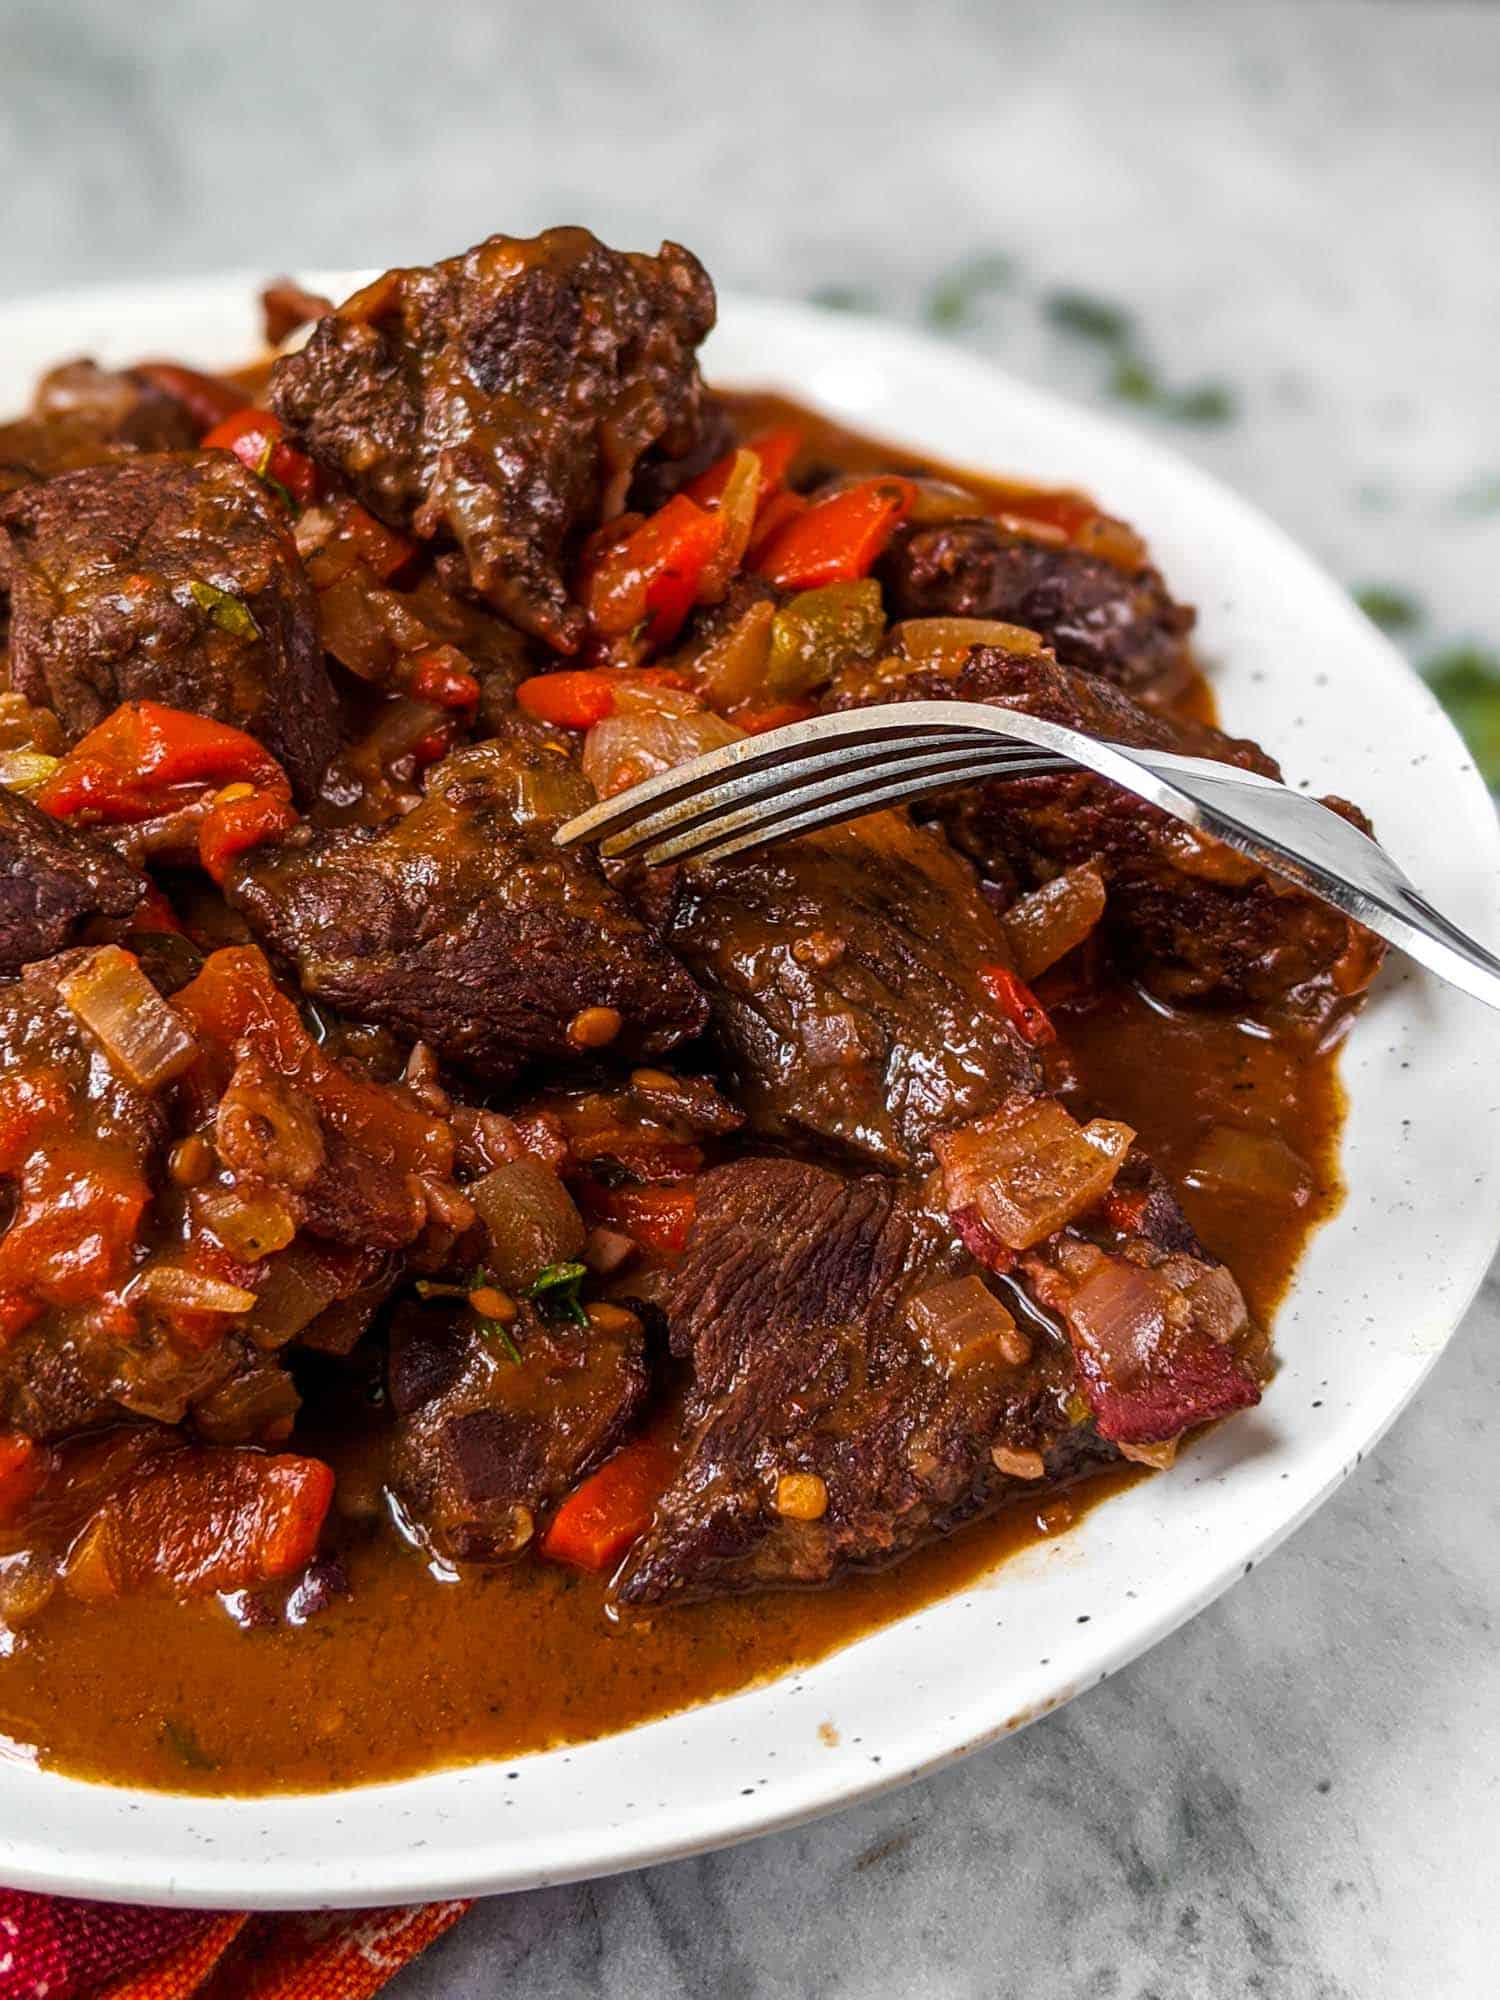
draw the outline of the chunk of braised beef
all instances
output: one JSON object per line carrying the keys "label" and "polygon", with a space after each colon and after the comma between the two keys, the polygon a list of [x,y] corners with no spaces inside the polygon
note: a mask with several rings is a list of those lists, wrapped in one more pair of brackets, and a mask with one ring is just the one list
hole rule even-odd
{"label": "chunk of braised beef", "polygon": [[105,370],[89,359],[80,359],[57,366],[40,379],[29,414],[0,426],[0,493],[134,451],[162,452],[192,449],[197,440],[192,422],[182,406],[134,372]]}
{"label": "chunk of braised beef", "polygon": [[52,707],[71,735],[83,735],[122,701],[145,698],[233,724],[258,737],[284,765],[299,797],[310,798],[338,743],[337,709],[318,641],[312,596],[280,507],[263,483],[226,452],[192,455],[141,454],[58,477],[0,501],[0,526],[8,532],[12,576],[11,680],[28,699]]}
{"label": "chunk of braised beef", "polygon": [[258,933],[295,964],[304,991],[362,1020],[378,1022],[425,1043],[442,1058],[488,1080],[505,1081],[534,1057],[576,1060],[590,1045],[578,1018],[587,1015],[612,1052],[632,1057],[660,1053],[700,1030],[708,1010],[688,975],[605,882],[591,858],[556,849],[552,833],[589,794],[575,769],[558,756],[519,738],[484,743],[452,755],[432,770],[423,801],[409,815],[377,830],[297,831],[278,845],[253,851],[229,876],[226,893]]}
{"label": "chunk of braised beef", "polygon": [[752,858],[681,868],[671,881],[663,935],[710,998],[714,1030],[730,1064],[735,1094],[756,1133],[831,1143],[866,1161],[901,1168],[927,1159],[931,1132],[984,1111],[1013,1092],[1038,1088],[1036,1060],[997,1007],[981,973],[1010,964],[1008,947],[969,867],[934,830],[914,827],[904,815],[884,812],[832,832],[779,845]]}
{"label": "chunk of braised beef", "polygon": [[13,975],[29,962],[46,958],[75,942],[80,927],[93,917],[125,917],[135,908],[146,888],[145,881],[110,849],[48,817],[16,793],[0,788],[0,974]]}
{"label": "chunk of braised beef", "polygon": [[[955,845],[987,876],[1035,886],[1082,862],[1096,865],[1108,888],[1101,931],[1123,961],[1166,999],[1274,1007],[1284,1018],[1315,1030],[1367,987],[1385,956],[1379,941],[1330,906],[1219,842],[1209,840],[1091,772],[1075,771],[1061,776],[992,780],[949,794],[931,808]],[[1277,776],[1279,768],[1257,745],[1202,724],[1147,711],[1119,690],[1050,656],[982,644],[942,665],[890,661],[846,675],[833,693],[835,707],[898,700],[955,699],[998,703],[1070,726],[1100,739],[1177,751]],[[1368,823],[1358,809],[1334,798],[1325,802],[1368,832]]]}
{"label": "chunk of braised beef", "polygon": [[1173,602],[1159,573],[1149,565],[1131,574],[1079,549],[1046,545],[1006,533],[992,521],[975,518],[902,529],[884,558],[881,571],[892,618],[947,616],[1001,620],[1039,632],[1064,663],[1081,668],[1153,703],[1168,701],[1186,685],[1192,670],[1186,641],[1196,618],[1192,609]]}
{"label": "chunk of braised beef", "polygon": [[315,458],[343,477],[369,508],[388,523],[458,549],[469,586],[516,624],[563,652],[575,651],[584,633],[583,615],[567,594],[566,567],[580,536],[620,511],[643,455],[679,460],[694,450],[704,434],[706,397],[694,356],[714,320],[713,288],[695,257],[670,243],[656,257],[612,251],[583,229],[560,228],[528,240],[496,235],[462,255],[422,268],[390,271],[317,321],[304,348],[277,361],[271,381],[271,403]]}
{"label": "chunk of braised beef", "polygon": [[642,1331],[634,1321],[607,1329],[543,1324],[528,1309],[506,1330],[457,1306],[406,1304],[396,1309],[390,1331],[389,1388],[397,1423],[391,1451],[392,1486],[404,1508],[438,1553],[456,1560],[501,1561],[527,1547],[544,1511],[614,1449],[645,1400],[648,1382]]}
{"label": "chunk of braised beef", "polygon": [[[850,1180],[811,1164],[753,1158],[718,1168],[701,1180],[693,1234],[661,1292],[674,1351],[693,1360],[686,1456],[649,1529],[627,1559],[617,1589],[629,1605],[689,1600],[731,1590],[822,1582],[849,1566],[889,1559],[1016,1493],[1063,1479],[1111,1452],[1063,1413],[1073,1367],[1064,1350],[1030,1349],[941,1218],[927,1211],[913,1188],[877,1175]],[[927,1341],[915,1301],[967,1275],[994,1324],[961,1348]]]}
{"label": "chunk of braised beef", "polygon": [[1199,1243],[1165,1181],[1138,1150],[1122,1172],[1103,1211],[1059,1233],[1023,1257],[1019,1274],[1038,1302],[1059,1317],[1073,1344],[1079,1379],[1101,1438],[1122,1445],[1149,1446],[1173,1441],[1187,1430],[1257,1404],[1261,1393],[1252,1364],[1259,1340],[1234,1275]]}

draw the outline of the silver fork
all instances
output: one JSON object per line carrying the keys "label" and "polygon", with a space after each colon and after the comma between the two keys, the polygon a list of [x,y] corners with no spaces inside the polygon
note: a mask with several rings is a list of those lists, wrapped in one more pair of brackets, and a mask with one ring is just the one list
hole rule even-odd
{"label": "silver fork", "polygon": [[687,860],[716,860],[972,781],[1047,775],[1084,767],[1315,894],[1470,995],[1500,1009],[1500,959],[1436,911],[1383,848],[1315,799],[1261,775],[1207,760],[1095,740],[1069,727],[1002,707],[951,700],[882,705],[813,719],[735,742],[628,789],[569,821],[554,837],[560,847],[597,843],[605,857],[641,856],[648,865]]}

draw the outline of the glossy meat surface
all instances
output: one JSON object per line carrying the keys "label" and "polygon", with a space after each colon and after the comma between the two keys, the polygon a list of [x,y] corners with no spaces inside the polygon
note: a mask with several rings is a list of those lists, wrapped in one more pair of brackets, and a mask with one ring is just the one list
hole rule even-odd
{"label": "glossy meat surface", "polygon": [[0,525],[9,535],[12,576],[11,680],[17,691],[54,709],[70,735],[82,736],[124,700],[147,699],[233,724],[255,736],[278,758],[302,797],[312,794],[338,743],[335,702],[317,641],[312,595],[278,504],[263,484],[227,453],[136,456],[109,465],[68,473],[0,502]]}

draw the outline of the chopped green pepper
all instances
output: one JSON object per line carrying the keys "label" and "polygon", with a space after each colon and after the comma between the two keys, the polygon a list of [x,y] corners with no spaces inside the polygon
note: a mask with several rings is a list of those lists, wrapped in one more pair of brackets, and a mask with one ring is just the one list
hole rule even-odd
{"label": "chopped green pepper", "polygon": [[873,657],[884,637],[885,621],[880,585],[868,578],[853,582],[841,582],[798,593],[774,616],[766,680],[769,694],[778,701],[800,698],[827,684],[848,660]]}

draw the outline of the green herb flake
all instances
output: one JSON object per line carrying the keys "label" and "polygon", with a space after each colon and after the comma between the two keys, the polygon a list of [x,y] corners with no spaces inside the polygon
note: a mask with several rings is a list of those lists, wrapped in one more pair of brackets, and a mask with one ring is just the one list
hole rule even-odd
{"label": "green herb flake", "polygon": [[1417,600],[1407,593],[1395,587],[1373,584],[1356,588],[1352,594],[1355,603],[1381,630],[1392,634],[1411,631],[1422,622],[1423,612]]}
{"label": "green herb flake", "polygon": [[926,307],[926,318],[935,326],[950,328],[970,323],[981,297],[1010,285],[1014,275],[1014,261],[1003,253],[993,252],[970,259],[937,282],[930,293]]}
{"label": "green herb flake", "polygon": [[1469,482],[1454,495],[1453,504],[1455,511],[1463,515],[1480,516],[1500,512],[1500,472],[1479,475]]}
{"label": "green herb flake", "polygon": [[824,309],[855,314],[868,314],[878,310],[879,302],[874,292],[867,288],[841,284],[830,284],[814,290],[810,295],[810,302]]}
{"label": "green herb flake", "polygon": [[525,1296],[536,1304],[543,1318],[551,1322],[569,1321],[578,1325],[587,1325],[587,1315],[579,1298],[579,1291],[588,1269],[582,1262],[565,1262],[545,1267],[527,1289]]}
{"label": "green herb flake", "polygon": [[1061,289],[1051,293],[1044,302],[1043,312],[1050,323],[1080,338],[1111,346],[1123,345],[1132,335],[1133,317],[1123,308],[1084,292],[1070,289]]}
{"label": "green herb flake", "polygon": [[250,609],[240,598],[209,583],[196,579],[189,581],[188,590],[194,602],[207,613],[215,626],[238,637],[253,639],[260,637],[260,629]]}
{"label": "green herb flake", "polygon": [[418,1279],[413,1287],[421,1300],[448,1299],[466,1302],[485,1335],[498,1342],[513,1362],[519,1365],[522,1357],[507,1327],[499,1320],[484,1314],[474,1305],[474,1294],[486,1289],[503,1289],[485,1267],[479,1267],[469,1279],[455,1282]]}
{"label": "green herb flake", "polygon": [[1459,730],[1490,788],[1500,791],[1500,654],[1476,645],[1462,644],[1444,649],[1426,662],[1423,671],[1429,685]]}
{"label": "green herb flake", "polygon": [[1138,356],[1127,354],[1119,358],[1110,377],[1110,392],[1122,400],[1149,407],[1157,406],[1162,393],[1160,384],[1153,370]]}
{"label": "green herb flake", "polygon": [[161,1730],[161,1739],[185,1767],[192,1770],[210,1772],[218,1769],[218,1762],[204,1750],[195,1733],[189,1725],[169,1717],[164,1720]]}
{"label": "green herb flake", "polygon": [[1166,395],[1160,404],[1166,415],[1180,422],[1204,426],[1225,424],[1233,421],[1237,414],[1237,405],[1233,392],[1222,382],[1209,381]]}

